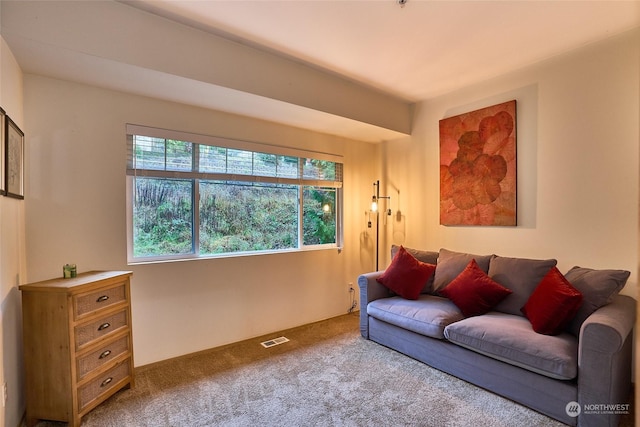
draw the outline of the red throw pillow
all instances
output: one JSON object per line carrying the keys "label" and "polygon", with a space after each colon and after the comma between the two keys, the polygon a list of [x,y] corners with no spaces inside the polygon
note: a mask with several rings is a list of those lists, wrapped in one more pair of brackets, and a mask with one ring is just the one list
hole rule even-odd
{"label": "red throw pillow", "polygon": [[556,335],[560,333],[573,318],[581,306],[583,301],[583,295],[575,288],[569,282],[556,267],[553,267],[543,278],[530,296],[527,302],[521,309],[523,313],[530,321],[534,330],[538,333],[548,335]]}
{"label": "red throw pillow", "polygon": [[485,314],[512,292],[511,290],[504,287],[489,277],[478,265],[473,258],[461,273],[446,286],[438,292],[452,301],[460,310],[467,317]]}
{"label": "red throw pillow", "polygon": [[380,283],[405,299],[417,300],[421,292],[435,271],[436,266],[431,264],[425,263],[418,260],[401,246],[386,271],[376,280]]}

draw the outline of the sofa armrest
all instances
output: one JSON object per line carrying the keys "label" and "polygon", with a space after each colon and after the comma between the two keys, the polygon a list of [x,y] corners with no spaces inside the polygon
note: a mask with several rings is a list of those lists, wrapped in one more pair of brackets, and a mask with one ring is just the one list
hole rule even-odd
{"label": "sofa armrest", "polygon": [[633,328],[635,323],[636,313],[636,301],[631,297],[624,295],[618,295],[611,303],[604,306],[597,310],[589,317],[584,322],[581,327],[579,346],[581,348],[579,358],[585,350],[596,351],[603,353],[612,354],[620,351],[627,337]]}
{"label": "sofa armrest", "polygon": [[594,312],[582,325],[580,331],[578,354],[578,401],[583,411],[579,419],[579,426],[617,426],[619,416],[593,411],[586,411],[592,413],[584,413],[588,405],[615,404],[623,404],[628,403],[631,382],[633,329],[636,317],[636,301],[631,297],[624,295],[618,295],[611,303],[602,307]]}
{"label": "sofa armrest", "polygon": [[362,274],[358,278],[358,285],[360,289],[360,330],[363,337],[368,339],[368,319],[367,306],[369,302],[390,296],[389,290],[376,280],[378,278],[382,275],[384,271],[379,271]]}

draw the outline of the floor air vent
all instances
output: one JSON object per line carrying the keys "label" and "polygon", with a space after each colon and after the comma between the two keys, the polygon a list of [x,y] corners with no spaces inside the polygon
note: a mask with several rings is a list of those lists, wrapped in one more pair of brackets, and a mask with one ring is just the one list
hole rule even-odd
{"label": "floor air vent", "polygon": [[280,337],[265,341],[260,344],[264,347],[268,348],[284,343],[289,341],[290,340],[283,336],[281,337]]}

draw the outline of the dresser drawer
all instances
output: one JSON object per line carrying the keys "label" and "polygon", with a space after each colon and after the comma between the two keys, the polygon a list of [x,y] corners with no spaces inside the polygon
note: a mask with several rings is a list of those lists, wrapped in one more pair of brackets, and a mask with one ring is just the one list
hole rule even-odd
{"label": "dresser drawer", "polygon": [[84,325],[76,326],[75,331],[75,339],[76,349],[79,349],[97,339],[99,339],[115,332],[129,327],[128,310],[124,308],[123,310],[107,316],[98,319]]}
{"label": "dresser drawer", "polygon": [[79,388],[78,393],[78,412],[82,412],[84,408],[88,406],[93,401],[101,397],[108,392],[121,381],[126,378],[131,376],[132,372],[131,359],[127,359],[127,360],[108,371],[94,380]]}
{"label": "dresser drawer", "polygon": [[130,336],[128,334],[120,338],[104,345],[95,351],[92,352],[77,359],[77,375],[78,381],[82,380],[85,376],[97,368],[125,353],[130,351]]}
{"label": "dresser drawer", "polygon": [[74,316],[76,319],[86,314],[88,314],[100,309],[108,307],[121,302],[126,301],[126,285],[125,282],[110,288],[97,291],[86,294],[75,295],[73,298]]}

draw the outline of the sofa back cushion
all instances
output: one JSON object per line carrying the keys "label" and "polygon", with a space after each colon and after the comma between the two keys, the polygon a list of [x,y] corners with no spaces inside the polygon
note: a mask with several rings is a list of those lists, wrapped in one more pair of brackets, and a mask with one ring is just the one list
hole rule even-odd
{"label": "sofa back cushion", "polygon": [[439,252],[433,251],[421,250],[393,244],[391,247],[391,258],[392,260],[401,247],[403,247],[409,253],[417,259],[422,262],[435,265],[438,262]]}
{"label": "sofa back cushion", "polygon": [[522,316],[521,308],[525,305],[532,293],[552,267],[556,266],[557,262],[555,259],[542,260],[519,258],[514,258],[495,256],[491,261],[489,266],[488,275],[494,280],[506,288],[511,290],[512,294],[508,296],[497,305],[493,310],[505,313]]}
{"label": "sofa back cushion", "polygon": [[469,264],[471,260],[475,260],[477,265],[483,272],[487,273],[489,268],[489,264],[494,255],[478,255],[451,251],[443,248],[440,249],[434,279],[433,289],[435,293],[446,286],[457,277]]}
{"label": "sofa back cushion", "polygon": [[583,295],[583,302],[577,313],[569,324],[567,330],[577,337],[579,334],[581,325],[591,314],[599,308],[611,302],[625,285],[627,280],[631,272],[624,270],[597,270],[575,266],[565,274],[565,278]]}

